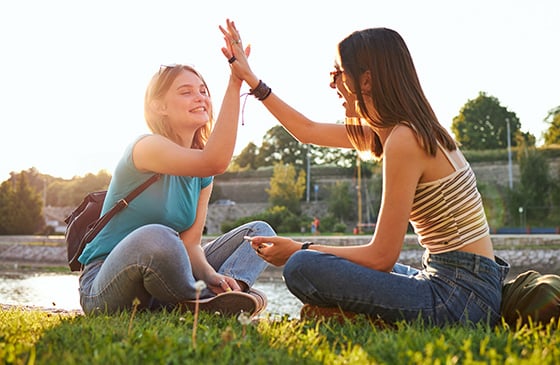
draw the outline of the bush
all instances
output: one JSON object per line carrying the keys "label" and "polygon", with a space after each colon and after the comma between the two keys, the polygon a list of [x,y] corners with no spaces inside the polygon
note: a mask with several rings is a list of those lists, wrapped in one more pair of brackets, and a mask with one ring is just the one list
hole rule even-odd
{"label": "bush", "polygon": [[333,232],[338,233],[345,233],[347,228],[347,225],[344,223],[338,222],[340,223],[336,223],[333,228]]}
{"label": "bush", "polygon": [[221,226],[221,231],[224,233],[229,231],[241,225],[249,222],[258,220],[268,222],[277,233],[300,232],[301,222],[300,218],[291,212],[286,207],[280,206],[275,206],[263,212],[252,216],[248,216],[240,218],[232,222],[228,221],[223,222]]}

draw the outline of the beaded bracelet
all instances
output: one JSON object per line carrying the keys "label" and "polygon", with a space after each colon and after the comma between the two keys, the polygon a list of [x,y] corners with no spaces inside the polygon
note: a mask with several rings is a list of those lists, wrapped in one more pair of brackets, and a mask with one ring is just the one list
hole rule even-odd
{"label": "beaded bracelet", "polygon": [[260,101],[262,101],[266,99],[271,93],[271,88],[266,85],[262,80],[259,80],[259,84],[254,89],[250,89],[249,95],[253,95]]}

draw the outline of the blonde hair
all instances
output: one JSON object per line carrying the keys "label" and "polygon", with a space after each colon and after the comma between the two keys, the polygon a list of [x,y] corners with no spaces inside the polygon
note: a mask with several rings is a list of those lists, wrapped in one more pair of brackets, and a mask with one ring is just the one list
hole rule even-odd
{"label": "blonde hair", "polygon": [[[435,157],[438,141],[448,150],[455,150],[457,146],[454,140],[440,123],[423,92],[409,51],[402,37],[395,31],[385,28],[372,28],[354,32],[339,43],[338,48],[342,67],[351,80],[359,80],[362,74],[369,71],[371,79],[371,89],[370,96],[374,105],[368,109],[364,101],[363,92],[359,82],[354,82],[357,100],[356,109],[364,122],[375,128],[388,128],[400,124],[408,125],[416,134],[419,142],[427,153]],[[374,133],[373,138],[363,138],[370,133],[364,131],[365,126],[359,127],[347,125],[347,134],[357,150],[367,149],[380,158],[384,152],[378,135]]]}
{"label": "blonde hair", "polygon": [[[179,144],[183,143],[180,136],[176,133],[168,122],[166,117],[162,117],[156,110],[154,106],[156,101],[162,101],[174,81],[182,71],[186,71],[194,73],[203,83],[210,98],[210,93],[207,85],[204,79],[193,67],[186,65],[174,65],[172,66],[161,66],[159,71],[153,76],[148,86],[145,94],[144,109],[145,119],[149,129],[155,134],[161,135]],[[209,121],[195,132],[191,147],[195,149],[203,149],[209,137],[213,124],[213,116],[211,103],[210,102]]]}

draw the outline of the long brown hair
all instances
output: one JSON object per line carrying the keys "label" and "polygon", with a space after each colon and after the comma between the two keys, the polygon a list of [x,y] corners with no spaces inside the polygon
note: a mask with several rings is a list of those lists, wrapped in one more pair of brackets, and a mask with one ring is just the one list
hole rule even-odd
{"label": "long brown hair", "polygon": [[[169,90],[174,81],[182,71],[188,71],[194,73],[203,83],[210,98],[210,93],[207,85],[204,79],[193,67],[186,65],[173,65],[171,66],[161,66],[159,71],[153,76],[148,86],[145,94],[144,111],[145,119],[149,128],[153,133],[161,135],[179,144],[182,143],[180,136],[173,130],[167,120],[154,110],[154,101],[161,101]],[[209,137],[213,124],[213,118],[212,107],[210,107],[209,115],[210,117],[208,123],[198,129],[195,133],[191,147],[195,149],[203,149]]]}
{"label": "long brown hair", "polygon": [[[446,130],[441,125],[423,92],[409,51],[402,37],[396,31],[386,28],[372,28],[354,32],[340,42],[338,46],[341,65],[348,77],[354,81],[358,112],[365,122],[369,124],[374,128],[388,128],[400,124],[407,125],[414,130],[423,149],[432,156],[436,155],[438,141],[448,150],[456,150],[456,143]],[[347,131],[351,140],[358,150],[367,148],[378,157],[382,157],[383,149],[378,134],[374,134],[373,144],[370,137],[369,142],[363,138],[364,131],[347,126]],[[364,99],[359,80],[361,75],[367,71],[371,72],[371,96],[373,107],[367,108]]]}

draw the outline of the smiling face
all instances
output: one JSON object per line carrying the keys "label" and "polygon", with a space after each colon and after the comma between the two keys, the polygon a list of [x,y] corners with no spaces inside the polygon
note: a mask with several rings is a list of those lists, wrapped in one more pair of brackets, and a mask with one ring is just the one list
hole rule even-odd
{"label": "smiling face", "polygon": [[211,106],[209,94],[206,86],[202,80],[193,72],[183,69],[173,82],[163,99],[164,108],[163,113],[168,119],[168,121],[176,130],[189,129],[197,129],[206,124],[210,119],[210,110]]}
{"label": "smiling face", "polygon": [[212,105],[209,90],[203,78],[192,66],[177,64],[174,65],[162,65],[159,71],[154,75],[147,88],[145,96],[144,109],[145,118],[149,128],[152,132],[166,137],[179,144],[202,150],[212,130],[213,120]]}
{"label": "smiling face", "polygon": [[330,83],[330,87],[337,90],[337,93],[339,97],[344,99],[343,106],[345,109],[345,116],[351,118],[358,117],[358,114],[356,110],[356,94],[352,92],[352,82],[348,79],[348,75],[346,74],[341,66],[340,56],[337,52],[334,69],[330,74],[331,78]]}

